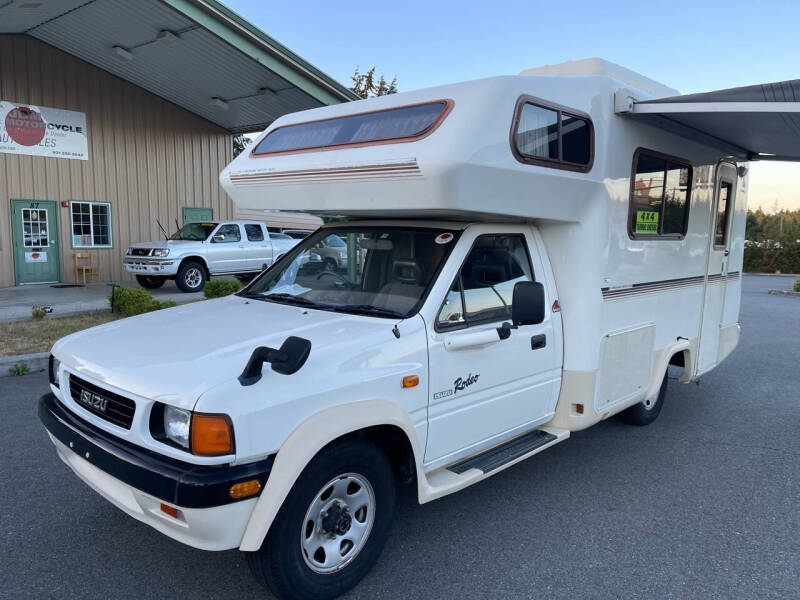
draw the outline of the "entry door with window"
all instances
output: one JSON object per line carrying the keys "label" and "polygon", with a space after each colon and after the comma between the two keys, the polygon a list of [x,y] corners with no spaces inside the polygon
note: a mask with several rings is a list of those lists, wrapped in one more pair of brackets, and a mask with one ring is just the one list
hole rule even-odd
{"label": "entry door with window", "polygon": [[[431,468],[445,464],[548,420],[555,409],[560,373],[561,346],[554,338],[554,315],[548,310],[542,324],[521,326],[503,340],[493,334],[500,325],[511,320],[513,287],[517,282],[534,281],[543,268],[530,235],[512,234],[493,234],[478,236],[450,289],[429,335],[429,426],[425,459],[426,466]],[[554,299],[546,299],[547,307]]]}
{"label": "entry door with window", "polygon": [[734,165],[726,163],[718,165],[715,184],[715,195],[710,226],[708,267],[700,339],[700,347],[698,355],[698,375],[712,368],[718,363],[719,342],[726,294],[730,248],[730,231],[735,202],[735,192],[737,184],[737,171]]}
{"label": "entry door with window", "polygon": [[247,255],[240,225],[236,223],[223,223],[215,230],[207,243],[207,254],[209,270],[213,273],[238,273],[248,271],[247,262]]}
{"label": "entry door with window", "polygon": [[11,200],[15,280],[17,284],[56,282],[60,281],[60,262],[57,215],[57,203],[52,201]]}

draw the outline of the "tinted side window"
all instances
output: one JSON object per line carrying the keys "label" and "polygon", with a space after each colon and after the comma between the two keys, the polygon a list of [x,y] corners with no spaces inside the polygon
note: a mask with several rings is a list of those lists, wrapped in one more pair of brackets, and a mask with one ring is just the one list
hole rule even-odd
{"label": "tinted side window", "polygon": [[534,281],[533,272],[524,239],[519,235],[498,234],[482,236],[477,239],[447,297],[439,315],[438,324],[443,327],[466,323],[470,324],[497,320],[510,319],[514,285],[520,281]]}
{"label": "tinted side window", "polygon": [[230,242],[236,242],[241,241],[241,235],[239,225],[235,224],[225,224],[220,227],[214,235],[214,238],[221,235],[225,237],[220,241],[225,243]]}
{"label": "tinted side window", "polygon": [[675,237],[685,235],[688,222],[692,169],[688,162],[641,150],[636,153],[631,191],[631,214],[629,226],[632,238],[651,239],[661,237]]}
{"label": "tinted side window", "polygon": [[717,209],[715,231],[714,246],[723,247],[727,245],[728,218],[732,196],[732,186],[731,182],[725,181],[721,181]]}
{"label": "tinted side window", "polygon": [[560,107],[540,105],[532,101],[525,101],[524,96],[517,109],[512,142],[515,155],[520,161],[543,166],[588,172],[593,160],[593,128],[590,120]]}
{"label": "tinted side window", "polygon": [[255,241],[263,241],[264,237],[262,229],[260,225],[254,224],[245,224],[244,226],[246,234],[248,241],[254,242]]}

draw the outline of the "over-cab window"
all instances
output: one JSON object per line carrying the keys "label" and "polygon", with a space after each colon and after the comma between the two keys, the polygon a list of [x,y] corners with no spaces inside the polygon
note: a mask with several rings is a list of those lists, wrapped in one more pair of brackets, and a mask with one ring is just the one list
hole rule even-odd
{"label": "over-cab window", "polygon": [[635,239],[678,239],[683,237],[687,230],[692,180],[692,168],[688,161],[647,150],[639,149],[634,156],[630,195],[629,235]]}
{"label": "over-cab window", "polygon": [[344,146],[377,143],[387,143],[414,140],[427,135],[439,125],[451,108],[453,102],[446,100],[432,102],[363,113],[279,127],[270,132],[258,143],[253,154],[258,155],[338,148]]}
{"label": "over-cab window", "polygon": [[590,170],[593,160],[593,127],[589,116],[554,105],[546,105],[523,96],[518,103],[513,127],[512,148],[517,159],[523,162],[556,168],[586,172]]}
{"label": "over-cab window", "polygon": [[510,319],[514,285],[521,281],[534,281],[533,272],[524,238],[520,235],[497,234],[480,236],[476,241],[446,297],[437,319],[437,327],[441,329],[454,328],[467,325]]}

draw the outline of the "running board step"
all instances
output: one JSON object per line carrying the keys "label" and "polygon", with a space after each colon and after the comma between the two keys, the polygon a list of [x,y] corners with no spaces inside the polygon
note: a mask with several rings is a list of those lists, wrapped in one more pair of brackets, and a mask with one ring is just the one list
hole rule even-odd
{"label": "running board step", "polygon": [[446,469],[457,474],[461,474],[471,469],[478,469],[484,473],[488,473],[538,448],[556,440],[557,436],[544,430],[534,430],[530,432],[480,454],[450,466]]}

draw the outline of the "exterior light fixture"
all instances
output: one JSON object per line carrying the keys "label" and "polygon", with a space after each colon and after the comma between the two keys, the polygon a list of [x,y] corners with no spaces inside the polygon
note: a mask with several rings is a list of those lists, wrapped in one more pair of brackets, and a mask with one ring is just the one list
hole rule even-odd
{"label": "exterior light fixture", "polygon": [[211,97],[208,102],[210,106],[224,110],[228,110],[229,106],[228,102],[218,97]]}
{"label": "exterior light fixture", "polygon": [[113,49],[117,56],[121,58],[129,61],[133,60],[133,53],[128,50],[120,46],[114,45]]}

